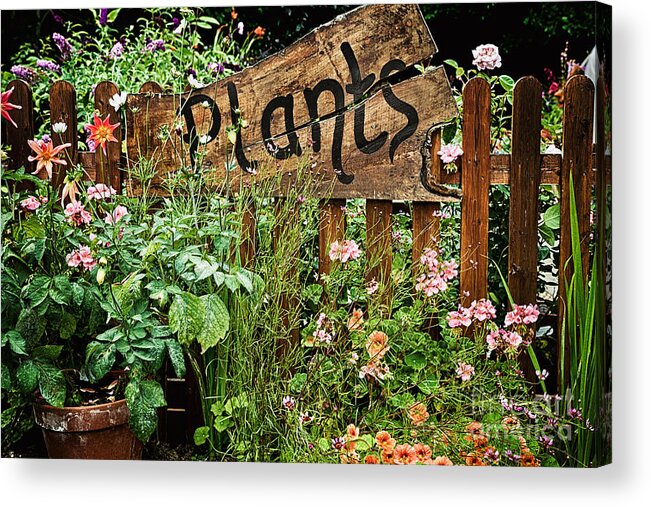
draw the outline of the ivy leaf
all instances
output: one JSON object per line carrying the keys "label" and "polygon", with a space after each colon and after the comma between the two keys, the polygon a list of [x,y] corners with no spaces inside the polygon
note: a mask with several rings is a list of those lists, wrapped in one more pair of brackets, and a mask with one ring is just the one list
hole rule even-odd
{"label": "ivy leaf", "polygon": [[14,330],[11,330],[3,335],[3,340],[8,340],[11,349],[15,354],[22,355],[27,355],[26,348],[26,342],[23,336],[18,332]]}
{"label": "ivy leaf", "polygon": [[16,380],[18,388],[20,391],[27,394],[35,391],[38,385],[39,376],[40,372],[38,366],[32,361],[27,361],[20,364],[16,372]]}
{"label": "ivy leaf", "polygon": [[166,339],[165,343],[170,360],[174,369],[175,373],[178,378],[182,378],[186,375],[186,370],[184,358],[184,354],[182,348],[178,342],[174,339]]}
{"label": "ivy leaf", "polygon": [[66,396],[66,382],[63,373],[57,368],[53,366],[44,364],[45,365],[41,365],[39,377],[39,387],[40,393],[47,402],[54,407],[63,407]]}
{"label": "ivy leaf", "polygon": [[208,440],[210,429],[208,426],[201,426],[196,429],[194,433],[194,441],[195,445],[199,446],[204,444]]}
{"label": "ivy leaf", "polygon": [[229,329],[229,314],[227,308],[221,299],[217,294],[211,294],[200,297],[205,306],[205,318],[200,332],[196,339],[201,346],[202,350],[202,355],[208,349],[214,346],[224,339]]}

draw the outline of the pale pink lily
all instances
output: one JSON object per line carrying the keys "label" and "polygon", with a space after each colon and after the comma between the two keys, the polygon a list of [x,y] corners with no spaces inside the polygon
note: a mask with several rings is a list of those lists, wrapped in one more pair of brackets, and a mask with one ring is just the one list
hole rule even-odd
{"label": "pale pink lily", "polygon": [[28,161],[32,162],[37,160],[37,169],[31,174],[38,174],[44,167],[50,181],[52,178],[52,172],[53,164],[67,165],[66,161],[57,157],[58,154],[63,150],[71,146],[71,144],[67,143],[54,147],[51,140],[46,143],[40,140],[28,140],[28,144],[36,154],[36,156],[29,156]]}

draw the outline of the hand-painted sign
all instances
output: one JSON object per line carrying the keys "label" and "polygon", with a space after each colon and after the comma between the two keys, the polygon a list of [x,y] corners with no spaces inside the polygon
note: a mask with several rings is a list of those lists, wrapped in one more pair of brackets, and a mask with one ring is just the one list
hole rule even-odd
{"label": "hand-painted sign", "polygon": [[[426,201],[453,200],[454,192],[430,183],[428,140],[432,129],[457,115],[457,108],[442,67],[419,72],[413,67],[428,60],[438,50],[416,5],[370,5],[358,8],[320,27],[282,51],[237,74],[199,89],[181,94],[133,94],[127,100],[127,145],[130,164],[145,154],[154,160],[159,181],[167,172],[199,163],[215,187],[228,180],[233,190],[241,187],[242,179],[263,178],[282,173],[281,194],[285,184],[291,184],[298,157],[308,156],[314,173],[319,175],[324,195],[336,198],[404,199]],[[138,192],[131,181],[131,192]]]}

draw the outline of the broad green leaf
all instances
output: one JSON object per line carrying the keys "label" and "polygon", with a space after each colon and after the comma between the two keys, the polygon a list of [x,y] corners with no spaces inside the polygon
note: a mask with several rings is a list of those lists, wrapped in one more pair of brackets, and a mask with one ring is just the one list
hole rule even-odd
{"label": "broad green leaf", "polygon": [[26,295],[30,300],[33,307],[37,306],[43,302],[46,299],[50,285],[51,280],[49,277],[42,275],[35,275],[27,288]]}
{"label": "broad green leaf", "polygon": [[209,348],[211,348],[224,339],[229,329],[230,320],[228,311],[225,305],[221,299],[217,294],[211,294],[200,297],[205,306],[205,318],[200,332],[197,337],[197,341],[201,346],[203,354]]}
{"label": "broad green leaf", "polygon": [[204,325],[206,318],[206,310],[204,302],[198,297],[186,292],[184,292],[175,296],[169,311],[169,326],[172,331],[178,334],[178,340],[181,345],[188,346],[196,340]]}
{"label": "broad green leaf", "polygon": [[59,304],[69,305],[72,301],[73,291],[71,284],[67,277],[63,275],[55,276],[49,292],[49,294],[53,301]]}
{"label": "broad green leaf", "polygon": [[232,398],[228,400],[224,406],[224,410],[225,410],[227,414],[232,415],[233,411],[239,409],[248,407],[249,403],[246,393],[241,393],[241,394]]}
{"label": "broad green leaf", "polygon": [[204,260],[200,260],[195,263],[194,271],[198,281],[203,280],[212,276],[218,269],[218,265]]}
{"label": "broad green leaf", "polygon": [[182,348],[178,342],[174,339],[166,339],[165,342],[169,357],[175,372],[176,376],[179,378],[183,378],[186,373],[186,368],[184,358],[184,354]]}
{"label": "broad green leaf", "polygon": [[72,300],[73,304],[77,306],[81,306],[83,302],[84,298],[84,288],[80,285],[74,282],[71,284],[72,290]]}
{"label": "broad green leaf", "polygon": [[252,278],[250,272],[240,270],[236,270],[235,275],[240,283],[242,287],[244,287],[248,293],[253,293],[253,285]]}
{"label": "broad green leaf", "polygon": [[144,403],[149,407],[156,408],[166,406],[166,403],[163,389],[159,383],[153,380],[146,380],[141,382],[141,391]]}
{"label": "broad green leaf", "polygon": [[74,316],[67,312],[63,312],[60,319],[59,328],[59,332],[61,339],[67,340],[71,338],[75,332],[77,327],[77,320]]}
{"label": "broad green leaf", "polygon": [[[1,379],[0,384],[0,388],[4,390],[10,390],[12,387],[12,381],[11,374],[8,367],[5,365],[0,365],[0,373]],[[4,417],[4,409],[3,411],[3,419]]]}
{"label": "broad green leaf", "polygon": [[421,391],[426,395],[430,395],[436,392],[439,387],[439,383],[437,379],[429,378],[418,382],[418,386]]}
{"label": "broad green leaf", "polygon": [[548,227],[553,230],[560,229],[560,204],[554,204],[545,211],[543,215],[543,223]]}
{"label": "broad green leaf", "polygon": [[21,227],[25,233],[27,237],[32,238],[37,238],[41,239],[46,237],[46,231],[44,226],[36,215],[32,215],[32,216],[22,222]]}
{"label": "broad green leaf", "polygon": [[195,445],[199,446],[204,444],[209,438],[210,428],[207,426],[201,426],[196,429],[194,433],[194,441]]}
{"label": "broad green leaf", "polygon": [[156,430],[157,424],[157,410],[154,408],[148,407],[144,405],[137,405],[133,406],[129,406],[130,415],[129,420],[129,426],[140,441],[144,443],[148,441]]}
{"label": "broad green leaf", "polygon": [[550,247],[555,245],[556,240],[556,235],[553,230],[544,224],[540,224],[539,231],[543,239]]}
{"label": "broad green leaf", "polygon": [[164,395],[162,387],[155,381],[150,380],[142,381],[138,379],[134,379],[125,387],[125,397],[130,413],[130,418],[129,422],[130,426],[136,435],[141,441],[146,442],[155,431],[157,424],[157,408],[165,405]]}
{"label": "broad green leaf", "polygon": [[221,415],[223,416],[215,417],[213,425],[216,431],[220,433],[233,426],[233,422],[230,416]]}
{"label": "broad green leaf", "polygon": [[427,360],[424,354],[420,352],[416,351],[406,356],[404,360],[407,365],[416,370],[420,370],[427,366]]}
{"label": "broad green leaf", "polygon": [[455,60],[450,59],[446,59],[445,61],[444,59],[444,63],[456,69],[459,65],[458,64]]}
{"label": "broad green leaf", "polygon": [[34,358],[43,359],[47,361],[55,361],[60,355],[62,351],[63,347],[62,345],[45,345],[37,347],[33,350],[32,355]]}
{"label": "broad green leaf", "polygon": [[32,393],[37,389],[40,371],[37,365],[32,361],[27,361],[20,364],[16,372],[16,379],[17,385],[20,391],[27,394]]}
{"label": "broad green leaf", "polygon": [[55,407],[63,407],[66,396],[66,381],[62,372],[57,368],[53,366],[44,364],[45,365],[40,365],[39,384],[40,393],[46,401],[46,402]]}
{"label": "broad green leaf", "polygon": [[97,381],[101,379],[110,371],[114,364],[116,359],[116,346],[112,343],[93,341],[88,344],[86,350],[86,364],[91,382]]}
{"label": "broad green leaf", "polygon": [[23,336],[18,332],[14,330],[11,330],[4,334],[3,339],[7,339],[9,343],[11,349],[15,354],[22,355],[27,355],[26,348],[26,342]]}
{"label": "broad green leaf", "polygon": [[502,87],[506,92],[511,91],[514,87],[515,84],[514,79],[507,75],[503,75],[499,76],[499,81]]}
{"label": "broad green leaf", "polygon": [[325,453],[329,452],[331,449],[330,442],[325,438],[319,438],[318,443],[318,445],[321,451]]}
{"label": "broad green leaf", "polygon": [[359,437],[356,441],[356,449],[363,452],[373,448],[375,444],[374,437],[369,434],[364,434]]}
{"label": "broad green leaf", "polygon": [[16,325],[16,329],[22,336],[26,338],[27,342],[33,344],[38,342],[45,330],[45,319],[39,316],[36,311],[29,309],[23,309],[20,314]]}

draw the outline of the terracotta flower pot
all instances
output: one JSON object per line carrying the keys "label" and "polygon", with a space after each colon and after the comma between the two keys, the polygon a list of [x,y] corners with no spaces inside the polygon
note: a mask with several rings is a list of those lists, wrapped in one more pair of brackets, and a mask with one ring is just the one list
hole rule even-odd
{"label": "terracotta flower pot", "polygon": [[142,453],[142,445],[128,426],[129,412],[125,399],[117,401],[93,406],[69,407],[57,408],[38,400],[34,405],[35,421],[42,429],[49,458],[60,459],[140,460]]}

